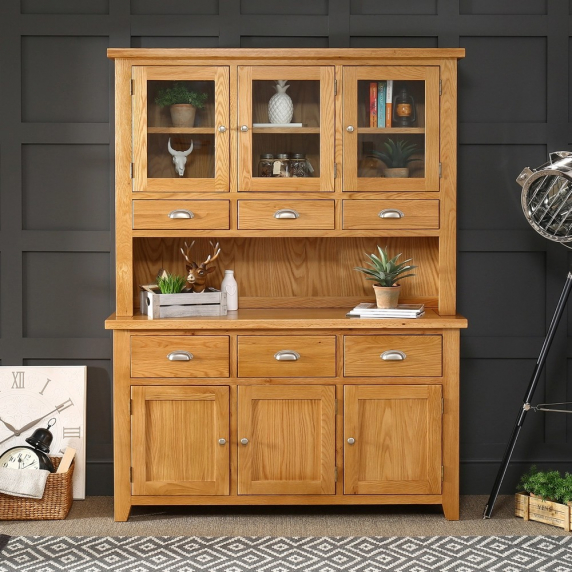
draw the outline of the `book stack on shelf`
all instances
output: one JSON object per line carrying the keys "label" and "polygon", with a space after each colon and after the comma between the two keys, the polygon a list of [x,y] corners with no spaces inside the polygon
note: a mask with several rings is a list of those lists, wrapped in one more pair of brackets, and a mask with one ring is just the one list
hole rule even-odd
{"label": "book stack on shelf", "polygon": [[370,114],[370,127],[375,128],[381,128],[392,127],[392,109],[393,87],[393,80],[383,80],[385,81],[370,82],[370,100],[369,104]]}
{"label": "book stack on shelf", "polygon": [[389,318],[418,318],[424,315],[424,304],[399,304],[396,308],[388,309],[377,308],[376,304],[372,303],[360,303],[346,314],[346,317],[355,318],[374,318],[378,319]]}

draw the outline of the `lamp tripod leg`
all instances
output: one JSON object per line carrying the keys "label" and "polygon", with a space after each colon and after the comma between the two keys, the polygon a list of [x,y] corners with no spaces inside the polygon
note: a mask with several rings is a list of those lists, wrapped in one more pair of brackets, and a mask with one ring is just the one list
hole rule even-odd
{"label": "lamp tripod leg", "polygon": [[483,519],[490,519],[496,501],[522,426],[530,407],[530,403],[535,391],[547,358],[548,353],[572,288],[572,272],[569,271],[552,319],[545,338],[534,370],[523,401],[523,406],[519,409],[514,427],[487,503],[484,510]]}

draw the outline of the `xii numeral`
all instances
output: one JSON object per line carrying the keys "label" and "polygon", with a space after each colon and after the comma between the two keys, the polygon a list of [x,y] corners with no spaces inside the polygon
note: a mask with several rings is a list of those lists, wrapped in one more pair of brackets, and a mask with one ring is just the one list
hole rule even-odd
{"label": "xii numeral", "polygon": [[81,427],[64,427],[63,430],[63,438],[80,438],[81,434]]}
{"label": "xii numeral", "polygon": [[25,373],[24,371],[18,371],[16,372],[12,372],[13,378],[13,383],[11,387],[11,389],[24,389],[25,387],[25,381],[24,377]]}

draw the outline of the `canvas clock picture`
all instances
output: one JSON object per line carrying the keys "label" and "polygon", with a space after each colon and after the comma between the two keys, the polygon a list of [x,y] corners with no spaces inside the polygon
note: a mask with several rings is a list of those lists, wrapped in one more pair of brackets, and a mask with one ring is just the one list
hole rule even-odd
{"label": "canvas clock picture", "polygon": [[0,370],[0,455],[10,448],[27,445],[26,440],[35,430],[48,427],[53,436],[49,452],[49,456],[62,456],[67,446],[76,449],[75,466],[73,480],[73,499],[85,499],[85,443],[87,366],[34,367],[30,366],[2,366]]}

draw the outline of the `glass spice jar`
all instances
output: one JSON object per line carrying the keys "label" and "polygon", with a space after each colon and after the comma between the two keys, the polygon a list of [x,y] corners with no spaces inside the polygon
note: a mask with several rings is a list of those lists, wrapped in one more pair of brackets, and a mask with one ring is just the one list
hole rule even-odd
{"label": "glass spice jar", "polygon": [[286,153],[281,153],[276,155],[273,167],[273,177],[290,177],[290,164],[289,155]]}
{"label": "glass spice jar", "polygon": [[290,161],[290,177],[308,177],[308,167],[306,158],[305,154],[295,153],[297,154],[292,154]]}
{"label": "glass spice jar", "polygon": [[258,177],[272,177],[273,173],[274,155],[272,154],[260,154],[260,160],[258,166]]}

